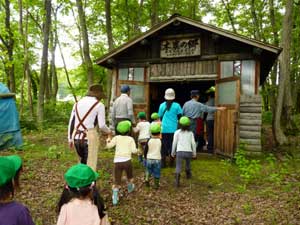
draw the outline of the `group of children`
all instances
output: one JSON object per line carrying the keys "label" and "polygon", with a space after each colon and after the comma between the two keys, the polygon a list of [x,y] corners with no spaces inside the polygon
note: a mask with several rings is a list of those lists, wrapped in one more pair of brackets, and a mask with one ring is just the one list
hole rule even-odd
{"label": "group of children", "polygon": [[[125,171],[127,176],[127,185],[128,193],[131,193],[134,189],[132,166],[131,158],[133,154],[137,153],[139,161],[145,168],[145,184],[148,188],[150,185],[150,178],[152,175],[154,182],[154,188],[157,189],[159,188],[161,172],[161,149],[162,145],[161,138],[161,123],[158,113],[153,113],[151,116],[152,122],[147,121],[145,112],[138,112],[138,118],[139,120],[135,128],[131,128],[131,122],[127,120],[119,122],[116,127],[116,135],[111,139],[107,139],[107,148],[111,148],[115,147],[114,166],[114,183],[112,189],[112,197],[113,205],[117,205],[119,200],[119,190],[121,187],[121,182],[122,172]],[[187,180],[191,178],[191,159],[196,156],[196,145],[193,132],[189,130],[190,124],[190,119],[184,116],[179,119],[179,128],[175,133],[172,148],[172,157],[176,158],[176,171],[175,186],[179,188],[180,182],[180,174],[183,160],[185,160],[186,170],[185,168]],[[130,135],[132,130],[136,133],[138,133],[138,148],[137,150],[134,138]]]}
{"label": "group of children", "polygon": [[[127,176],[127,185],[128,193],[132,192],[135,187],[133,180],[133,172],[131,159],[133,153],[138,153],[140,160],[145,168],[145,185],[150,187],[150,177],[153,176],[155,189],[159,188],[160,177],[161,173],[161,124],[157,112],[151,115],[152,120],[151,124],[146,120],[146,116],[143,111],[138,114],[139,121],[136,127],[133,129],[130,121],[122,121],[117,124],[116,131],[116,136],[107,140],[107,148],[115,147],[114,166],[114,183],[112,189],[112,197],[113,205],[117,205],[119,200],[119,196],[118,192],[121,187],[121,180],[123,171],[125,171]],[[105,211],[104,203],[96,187],[96,181],[99,175],[90,167],[84,164],[77,164],[68,169],[64,176],[66,183],[58,203],[57,208],[58,218],[57,225],[108,225],[109,221]],[[19,188],[19,177],[22,170],[22,160],[18,155],[11,156],[0,156],[0,225],[7,225],[11,224],[20,225],[34,225],[27,207],[13,200],[15,191]],[[182,160],[186,160],[186,177],[191,179],[191,168],[190,164],[192,157],[196,157],[196,146],[193,134],[189,129],[190,121],[188,117],[182,116],[179,121],[180,128],[175,132],[172,149],[172,156],[176,158],[176,180],[175,184],[177,188],[179,184]],[[139,151],[136,147],[135,140],[130,135],[132,129],[138,133]]]}

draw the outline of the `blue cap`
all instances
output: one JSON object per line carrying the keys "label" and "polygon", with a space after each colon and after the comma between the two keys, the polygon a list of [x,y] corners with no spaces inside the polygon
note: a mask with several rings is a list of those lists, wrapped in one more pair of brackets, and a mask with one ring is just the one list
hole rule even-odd
{"label": "blue cap", "polygon": [[123,85],[121,88],[121,93],[127,93],[130,89],[131,88],[127,85]]}
{"label": "blue cap", "polygon": [[193,96],[199,95],[199,90],[193,90],[190,92],[192,97]]}

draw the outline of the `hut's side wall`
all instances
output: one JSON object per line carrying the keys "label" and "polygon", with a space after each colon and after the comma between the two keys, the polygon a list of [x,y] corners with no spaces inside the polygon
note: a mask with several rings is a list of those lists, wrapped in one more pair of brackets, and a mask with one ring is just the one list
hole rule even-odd
{"label": "hut's side wall", "polygon": [[239,129],[239,137],[240,143],[245,143],[246,145],[245,147],[247,152],[253,154],[261,154],[261,133],[262,119],[261,121],[262,113],[262,100],[260,95],[249,96],[241,95],[240,102],[240,106]]}

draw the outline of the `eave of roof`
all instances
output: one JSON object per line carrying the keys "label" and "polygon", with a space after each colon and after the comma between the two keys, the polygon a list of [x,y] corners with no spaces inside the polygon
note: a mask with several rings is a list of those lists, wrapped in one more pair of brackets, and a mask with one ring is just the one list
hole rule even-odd
{"label": "eave of roof", "polygon": [[162,22],[163,23],[158,24],[142,34],[135,38],[127,42],[104,55],[100,58],[96,60],[96,64],[100,64],[111,58],[129,47],[130,47],[144,39],[177,20],[178,21],[188,24],[213,33],[239,41],[244,43],[250,45],[260,48],[273,53],[279,55],[282,50],[282,48],[271,45],[251,38],[222,29],[214,26],[197,21],[191,19],[186,17],[180,16],[174,16],[176,17],[171,17],[167,20]]}

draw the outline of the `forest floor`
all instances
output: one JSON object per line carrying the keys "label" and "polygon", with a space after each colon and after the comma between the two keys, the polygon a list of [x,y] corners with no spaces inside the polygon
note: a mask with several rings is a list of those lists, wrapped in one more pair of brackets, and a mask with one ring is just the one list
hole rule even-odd
{"label": "forest floor", "polygon": [[[230,160],[203,153],[198,154],[197,159],[192,161],[193,178],[189,180],[185,179],[185,175],[182,171],[181,187],[174,189],[174,168],[167,168],[162,170],[162,176],[159,190],[148,188],[143,184],[144,170],[138,163],[135,156],[133,160],[136,189],[133,193],[127,194],[125,182],[121,194],[119,205],[113,207],[111,199],[111,192],[113,160],[113,150],[103,150],[99,151],[98,170],[100,178],[97,184],[105,201],[109,217],[113,225],[119,225],[128,224],[132,225],[147,224],[169,225],[186,224],[207,224],[211,225],[226,224],[278,224],[295,225],[300,224],[300,161],[299,148],[297,144],[289,147],[289,151],[280,151],[280,157],[275,157],[270,154],[265,154],[253,160],[258,160],[261,167],[259,173],[253,174],[253,167],[260,167],[254,162],[252,166],[242,165],[238,166]],[[69,167],[77,162],[77,157],[74,151],[70,151],[66,142],[66,129],[55,128],[41,131],[27,132],[23,134],[25,143],[23,150],[0,151],[0,155],[18,154],[24,159],[24,170],[21,176],[21,189],[16,195],[16,199],[24,204],[29,208],[34,220],[37,225],[55,225],[57,220],[56,205],[65,183],[63,179],[63,175]]]}

